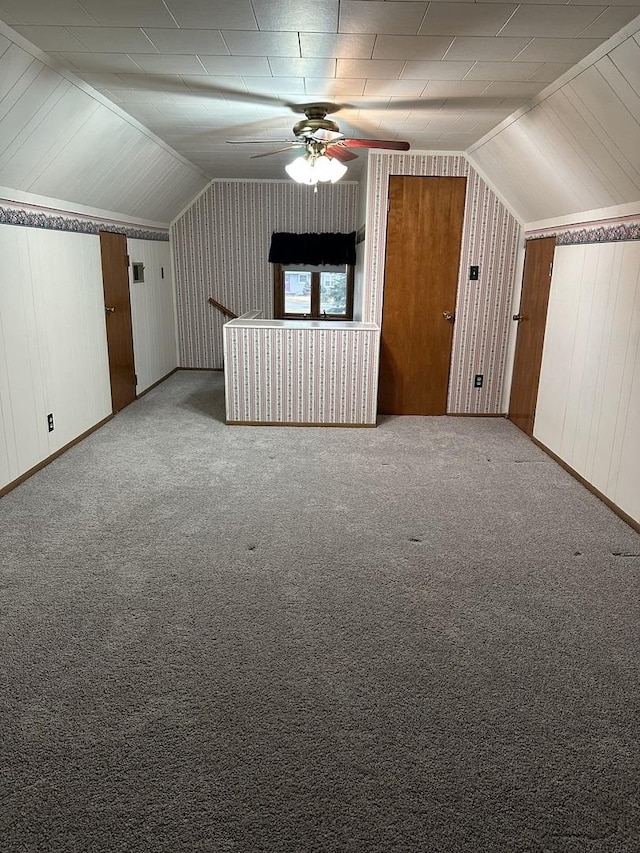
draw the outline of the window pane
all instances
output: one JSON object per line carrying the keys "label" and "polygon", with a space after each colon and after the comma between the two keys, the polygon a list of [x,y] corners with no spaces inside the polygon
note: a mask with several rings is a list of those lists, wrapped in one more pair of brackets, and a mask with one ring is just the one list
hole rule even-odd
{"label": "window pane", "polygon": [[347,276],[346,272],[322,272],[320,276],[320,312],[330,314],[346,314],[347,306]]}
{"label": "window pane", "polygon": [[284,310],[285,314],[309,314],[311,310],[311,272],[288,270],[284,272]]}

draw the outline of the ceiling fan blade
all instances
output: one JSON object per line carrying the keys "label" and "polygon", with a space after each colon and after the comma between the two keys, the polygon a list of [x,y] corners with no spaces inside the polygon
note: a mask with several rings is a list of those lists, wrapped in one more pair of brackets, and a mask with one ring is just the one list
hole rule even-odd
{"label": "ceiling fan blade", "polygon": [[368,139],[347,138],[341,141],[341,144],[350,148],[375,148],[395,150],[406,151],[410,149],[410,144],[407,142],[390,140]]}
{"label": "ceiling fan blade", "polygon": [[293,149],[297,146],[293,145],[288,145],[285,147],[281,148],[267,152],[251,156],[250,159],[254,159],[269,156]]}
{"label": "ceiling fan blade", "polygon": [[304,112],[305,118],[297,122],[293,128],[293,138],[259,138],[226,140],[230,144],[269,145],[273,150],[251,156],[251,159],[270,156],[294,149],[298,147],[306,148],[309,157],[317,158],[325,154],[331,159],[335,159],[341,163],[347,163],[357,158],[357,154],[348,149],[384,149],[402,151],[408,151],[411,145],[405,141],[365,138],[345,138],[335,121],[326,117],[345,106],[325,103],[314,103],[300,106],[298,111]]}
{"label": "ceiling fan blade", "polygon": [[345,137],[343,133],[322,129],[318,129],[309,135],[308,138],[314,141],[325,143],[329,143],[341,140]]}
{"label": "ceiling fan blade", "polygon": [[287,139],[254,139],[239,139],[225,140],[229,144],[274,144],[285,143],[290,145],[305,144],[297,140]]}
{"label": "ceiling fan blade", "polygon": [[346,148],[342,146],[340,142],[338,142],[327,146],[327,156],[334,158],[344,163],[348,162],[354,159],[357,159],[358,155],[350,151]]}

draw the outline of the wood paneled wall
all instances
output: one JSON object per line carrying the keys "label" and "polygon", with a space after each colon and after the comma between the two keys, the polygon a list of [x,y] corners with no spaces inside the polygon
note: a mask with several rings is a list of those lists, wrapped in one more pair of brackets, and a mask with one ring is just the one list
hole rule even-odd
{"label": "wood paneled wall", "polygon": [[[0,489],[22,476],[111,414],[111,399],[99,239],[97,235],[0,224]],[[131,293],[135,359],[139,393],[172,371],[177,366],[174,303],[168,241],[128,240],[130,258],[145,262],[145,283],[131,284]],[[47,432],[47,414],[54,413],[54,432]]]}
{"label": "wood paneled wall", "polygon": [[640,30],[627,36],[589,66],[580,68],[575,76],[518,118],[509,120],[470,150],[470,159],[501,191],[506,200],[525,224],[583,212],[606,209],[640,202]]}
{"label": "wood paneled wall", "polygon": [[92,94],[86,84],[77,84],[47,65],[43,54],[38,58],[0,32],[0,186],[157,222],[168,224],[208,181],[203,174],[131,118]]}
{"label": "wood paneled wall", "polygon": [[[0,367],[0,488],[17,478],[110,414],[111,403],[99,245],[97,236],[6,226],[0,226],[0,333],[2,340]],[[50,434],[47,429],[47,413],[53,413],[55,428]]]}
{"label": "wood paneled wall", "polygon": [[560,246],[556,248],[534,432],[534,436],[631,517],[640,523],[640,240],[603,244]]}

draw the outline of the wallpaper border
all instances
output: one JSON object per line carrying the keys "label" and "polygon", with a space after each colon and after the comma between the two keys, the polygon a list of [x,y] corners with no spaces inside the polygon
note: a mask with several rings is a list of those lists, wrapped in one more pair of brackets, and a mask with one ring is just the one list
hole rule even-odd
{"label": "wallpaper border", "polygon": [[100,231],[123,233],[129,238],[147,240],[169,242],[169,231],[138,227],[125,223],[108,222],[96,217],[67,216],[57,213],[48,213],[30,210],[25,208],[0,206],[0,224],[94,235],[98,235]]}
{"label": "wallpaper border", "polygon": [[574,225],[533,231],[525,234],[526,241],[552,237],[556,237],[557,245],[582,245],[640,240],[640,220],[632,222],[624,222],[616,221],[612,224],[587,227],[583,225]]}

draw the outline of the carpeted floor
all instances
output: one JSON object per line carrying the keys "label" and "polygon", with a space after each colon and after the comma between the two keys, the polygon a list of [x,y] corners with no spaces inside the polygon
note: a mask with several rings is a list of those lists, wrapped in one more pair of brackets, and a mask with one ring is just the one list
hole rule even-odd
{"label": "carpeted floor", "polygon": [[1,851],[5,853],[445,853],[611,853],[640,851],[638,703],[640,537],[508,423],[502,419],[383,418],[376,430],[225,427],[221,374],[181,371],[0,501]]}

